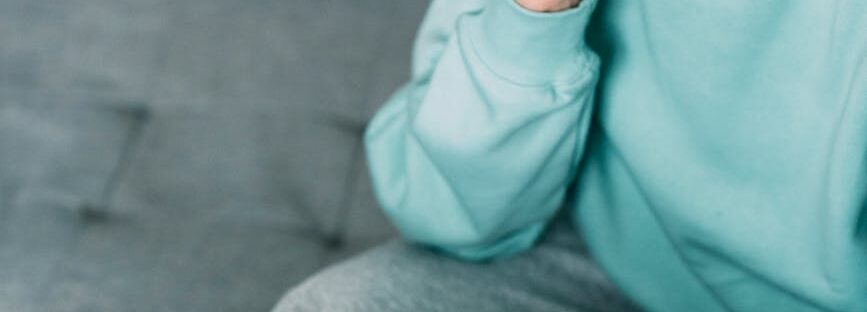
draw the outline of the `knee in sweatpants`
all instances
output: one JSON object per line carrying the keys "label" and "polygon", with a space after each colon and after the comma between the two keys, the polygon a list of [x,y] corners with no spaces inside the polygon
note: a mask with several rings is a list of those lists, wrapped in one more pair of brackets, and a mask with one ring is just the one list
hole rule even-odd
{"label": "knee in sweatpants", "polygon": [[391,243],[359,256],[321,271],[286,293],[271,312],[318,311],[332,311],[336,312],[345,311],[397,311],[399,293],[412,292],[408,289],[395,290],[395,285],[400,283],[393,280],[396,274],[405,275],[409,272],[395,272],[393,265],[397,262],[402,263],[413,262],[413,253],[421,252],[412,247],[399,243]]}

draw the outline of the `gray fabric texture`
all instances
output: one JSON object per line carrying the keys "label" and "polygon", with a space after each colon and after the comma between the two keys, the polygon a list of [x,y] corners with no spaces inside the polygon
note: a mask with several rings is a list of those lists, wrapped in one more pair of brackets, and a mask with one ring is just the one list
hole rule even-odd
{"label": "gray fabric texture", "polygon": [[345,262],[331,267],[310,278],[286,294],[272,312],[319,311],[387,312],[392,311],[497,311],[603,311],[608,312],[639,311],[616,287],[590,257],[575,230],[562,219],[550,230],[537,247],[517,256],[485,263],[470,263],[447,257],[430,250],[398,241],[393,241]]}
{"label": "gray fabric texture", "polygon": [[408,79],[412,40],[428,2],[423,0],[256,0],[0,0],[0,312],[268,311],[287,290],[322,267],[385,241],[395,233],[373,198],[361,145],[362,131],[368,119],[393,90]]}

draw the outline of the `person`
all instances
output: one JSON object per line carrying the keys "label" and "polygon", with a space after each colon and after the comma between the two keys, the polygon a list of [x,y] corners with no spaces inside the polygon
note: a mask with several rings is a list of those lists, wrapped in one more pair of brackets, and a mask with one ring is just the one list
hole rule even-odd
{"label": "person", "polygon": [[434,0],[420,30],[414,52],[412,79],[382,107],[367,128],[366,145],[376,195],[408,243],[395,242],[322,272],[288,293],[275,311],[727,311],[867,311],[867,17],[867,2],[852,0],[817,1],[533,0]]}

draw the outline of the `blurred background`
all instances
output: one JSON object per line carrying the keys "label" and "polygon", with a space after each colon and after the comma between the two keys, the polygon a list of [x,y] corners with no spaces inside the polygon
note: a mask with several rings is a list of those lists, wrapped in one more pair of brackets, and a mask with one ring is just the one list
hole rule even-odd
{"label": "blurred background", "polygon": [[411,41],[428,2],[421,0],[0,0],[0,311],[267,311],[287,289],[321,268],[359,252],[396,234],[373,200],[360,138],[367,120],[398,85],[408,78]]}

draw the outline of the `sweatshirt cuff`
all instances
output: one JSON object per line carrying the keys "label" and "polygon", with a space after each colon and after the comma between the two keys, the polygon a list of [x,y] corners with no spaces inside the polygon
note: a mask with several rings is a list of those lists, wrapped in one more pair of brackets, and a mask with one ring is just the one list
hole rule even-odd
{"label": "sweatshirt cuff", "polygon": [[542,84],[550,82],[562,76],[573,77],[586,66],[588,51],[584,39],[585,30],[597,0],[582,0],[579,6],[563,11],[551,13],[534,12],[522,7],[513,0],[491,0],[481,14],[467,23],[476,23],[466,28],[467,34],[479,58],[495,73],[512,81],[525,84]]}

